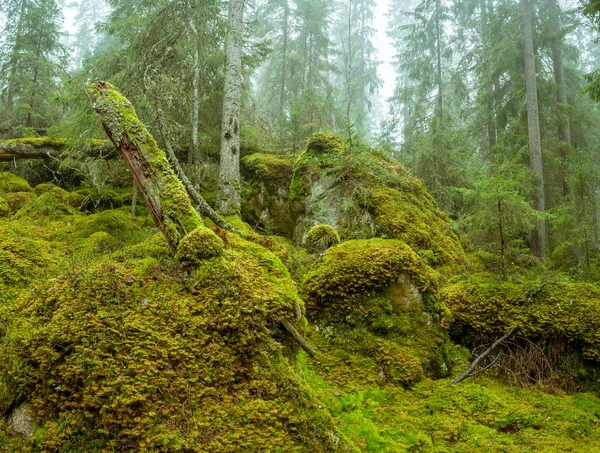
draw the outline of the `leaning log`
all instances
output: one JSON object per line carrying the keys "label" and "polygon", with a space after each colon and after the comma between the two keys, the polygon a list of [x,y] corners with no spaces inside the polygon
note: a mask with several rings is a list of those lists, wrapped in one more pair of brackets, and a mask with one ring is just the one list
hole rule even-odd
{"label": "leaning log", "polygon": [[[6,140],[0,140],[0,161],[8,161],[30,159],[60,158],[67,149],[68,145],[63,138],[45,137],[38,138],[29,138]],[[116,156],[114,145],[108,141],[93,140],[85,152],[87,157],[107,159],[112,158]]]}
{"label": "leaning log", "polygon": [[138,118],[132,104],[111,85],[105,82],[98,82],[88,85],[88,93],[108,137],[124,159],[152,216],[155,223],[164,235],[171,248],[175,253],[182,238],[202,225],[202,219],[193,207],[184,187],[175,174],[165,155],[143,123]]}

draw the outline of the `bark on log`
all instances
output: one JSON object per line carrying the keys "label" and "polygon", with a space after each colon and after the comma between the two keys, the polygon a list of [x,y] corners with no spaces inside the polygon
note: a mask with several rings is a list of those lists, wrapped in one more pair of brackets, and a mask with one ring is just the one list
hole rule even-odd
{"label": "bark on log", "polygon": [[[40,138],[29,138],[6,140],[0,140],[0,161],[8,161],[28,159],[60,158],[62,154],[69,147],[63,138],[42,137]],[[117,153],[113,144],[108,141],[95,141],[90,144],[89,150],[85,154],[90,157],[107,159],[116,157]]]}
{"label": "bark on log", "polygon": [[202,219],[192,205],[183,185],[174,172],[165,155],[147,129],[139,119],[131,103],[110,84],[101,81],[88,85],[88,93],[108,137],[123,157],[156,224],[164,235],[172,250],[176,252],[181,239],[196,228],[202,226]]}

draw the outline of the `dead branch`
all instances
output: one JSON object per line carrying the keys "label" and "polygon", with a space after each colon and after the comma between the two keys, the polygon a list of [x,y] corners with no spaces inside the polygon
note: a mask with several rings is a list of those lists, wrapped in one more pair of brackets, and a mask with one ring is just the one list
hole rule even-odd
{"label": "dead branch", "polygon": [[315,358],[316,352],[310,345],[295,328],[292,323],[288,320],[283,320],[282,322],[287,331],[289,332],[304,350],[308,353],[310,357]]}
{"label": "dead branch", "polygon": [[514,335],[517,329],[518,328],[513,328],[500,338],[493,343],[490,347],[477,357],[475,359],[465,373],[457,377],[453,382],[453,384],[457,384],[461,382],[471,376],[472,376],[480,361],[488,355],[501,344],[506,340]]}

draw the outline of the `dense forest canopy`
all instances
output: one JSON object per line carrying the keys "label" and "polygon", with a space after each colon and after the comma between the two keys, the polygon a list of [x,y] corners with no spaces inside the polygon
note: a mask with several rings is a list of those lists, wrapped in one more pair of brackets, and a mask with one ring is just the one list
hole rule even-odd
{"label": "dense forest canopy", "polygon": [[600,0],[169,0],[0,0],[0,452],[9,451],[355,452],[600,451],[600,288]]}

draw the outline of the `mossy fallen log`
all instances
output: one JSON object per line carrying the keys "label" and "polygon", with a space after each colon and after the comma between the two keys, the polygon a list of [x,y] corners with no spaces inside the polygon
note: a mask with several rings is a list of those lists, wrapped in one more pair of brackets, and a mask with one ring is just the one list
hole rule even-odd
{"label": "mossy fallen log", "polygon": [[[27,138],[7,140],[0,140],[0,161],[8,161],[28,159],[37,159],[60,158],[67,149],[68,145],[64,139],[52,137],[40,137],[38,138]],[[108,141],[93,140],[90,144],[89,148],[85,154],[90,157],[107,159],[116,157],[117,154],[113,144]]]}
{"label": "mossy fallen log", "polygon": [[165,155],[143,123],[139,120],[132,104],[111,85],[104,82],[98,82],[88,85],[88,93],[108,137],[123,157],[136,182],[155,223],[165,236],[171,249],[176,253],[180,241],[195,229],[203,227],[202,219],[193,207],[183,185],[174,172]]}

